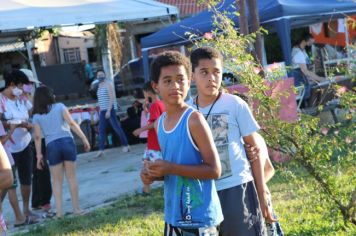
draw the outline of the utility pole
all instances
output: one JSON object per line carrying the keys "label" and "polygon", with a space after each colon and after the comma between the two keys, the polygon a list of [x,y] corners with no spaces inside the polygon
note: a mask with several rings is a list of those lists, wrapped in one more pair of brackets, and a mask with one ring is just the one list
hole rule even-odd
{"label": "utility pole", "polygon": [[246,0],[236,0],[237,10],[238,8],[239,14],[239,22],[240,34],[245,35],[249,34],[248,23],[248,21],[246,13]]}
{"label": "utility pole", "polygon": [[257,61],[257,62],[262,64],[263,58],[263,47],[261,34],[258,32],[257,31],[259,30],[260,26],[259,12],[258,9],[257,0],[248,0],[249,9],[251,21],[251,32],[256,32],[255,50],[254,51],[255,57]]}

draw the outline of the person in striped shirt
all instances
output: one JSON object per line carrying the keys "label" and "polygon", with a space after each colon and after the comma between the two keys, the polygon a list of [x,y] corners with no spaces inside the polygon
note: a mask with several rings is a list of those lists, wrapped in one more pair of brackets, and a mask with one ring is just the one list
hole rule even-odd
{"label": "person in striped shirt", "polygon": [[98,70],[96,77],[99,82],[99,84],[97,92],[98,102],[100,110],[99,119],[99,151],[97,157],[103,156],[105,147],[106,133],[106,128],[109,123],[120,139],[121,145],[123,146],[122,151],[125,152],[129,152],[130,150],[126,136],[116,116],[115,110],[119,109],[117,103],[114,93],[114,89],[111,81],[107,79],[104,70]]}

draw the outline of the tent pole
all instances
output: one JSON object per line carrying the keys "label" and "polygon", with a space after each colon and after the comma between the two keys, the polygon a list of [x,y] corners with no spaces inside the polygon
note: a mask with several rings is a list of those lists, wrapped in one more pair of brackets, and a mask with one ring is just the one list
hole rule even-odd
{"label": "tent pole", "polygon": [[143,66],[144,76],[145,82],[148,82],[150,80],[149,75],[149,56],[148,49],[142,49]]}
{"label": "tent pole", "polygon": [[25,42],[25,43],[27,51],[28,57],[30,64],[30,65],[34,78],[38,79],[38,78],[34,62],[33,57],[32,51],[33,45],[34,45],[32,40],[28,41]]}
{"label": "tent pole", "polygon": [[111,53],[109,47],[108,34],[107,29],[107,25],[100,25],[99,33],[100,31],[102,41],[100,47],[101,47],[101,51],[103,67],[105,73],[107,78],[110,80],[114,88],[114,96],[116,99],[115,82],[114,84],[113,71]]}

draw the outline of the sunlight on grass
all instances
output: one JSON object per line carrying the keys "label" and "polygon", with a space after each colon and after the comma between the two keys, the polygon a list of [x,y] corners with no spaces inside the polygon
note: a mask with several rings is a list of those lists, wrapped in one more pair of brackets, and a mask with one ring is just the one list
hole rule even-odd
{"label": "sunlight on grass", "polygon": [[[163,191],[161,187],[152,191],[151,196],[144,196],[137,194],[133,196],[126,196],[119,198],[116,202],[109,206],[95,211],[85,216],[73,218],[66,218],[62,220],[50,221],[44,226],[38,226],[34,228],[28,233],[21,235],[71,235],[75,236],[94,235],[121,235],[140,236],[144,235],[155,236],[161,236],[163,233],[164,222],[163,221]],[[327,200],[321,194],[316,192],[313,184],[311,178],[301,171],[298,175],[303,177],[303,181],[297,180],[281,171],[277,171],[275,176],[269,184],[273,197],[274,206],[284,231],[286,235],[297,236],[327,235],[330,236],[338,235],[342,236],[351,235],[356,235],[356,231],[355,227],[344,230],[342,219],[339,213],[332,209],[326,209],[322,204]],[[345,185],[345,188],[350,188],[350,185]],[[353,174],[353,172],[344,172],[348,174]]]}

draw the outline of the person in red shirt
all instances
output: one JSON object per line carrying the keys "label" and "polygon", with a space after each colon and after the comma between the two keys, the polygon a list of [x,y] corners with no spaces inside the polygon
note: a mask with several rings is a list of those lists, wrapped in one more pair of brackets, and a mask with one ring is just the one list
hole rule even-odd
{"label": "person in red shirt", "polygon": [[[151,82],[147,82],[143,88],[145,99],[149,101],[150,105],[149,109],[149,113],[148,124],[135,130],[133,133],[135,136],[139,136],[144,131],[148,130],[147,142],[147,146],[143,156],[143,160],[154,161],[158,159],[162,159],[160,148],[156,132],[154,128],[154,123],[160,116],[165,110],[163,101],[161,101],[151,85]],[[150,185],[144,185],[142,192],[147,195],[150,191]]]}

